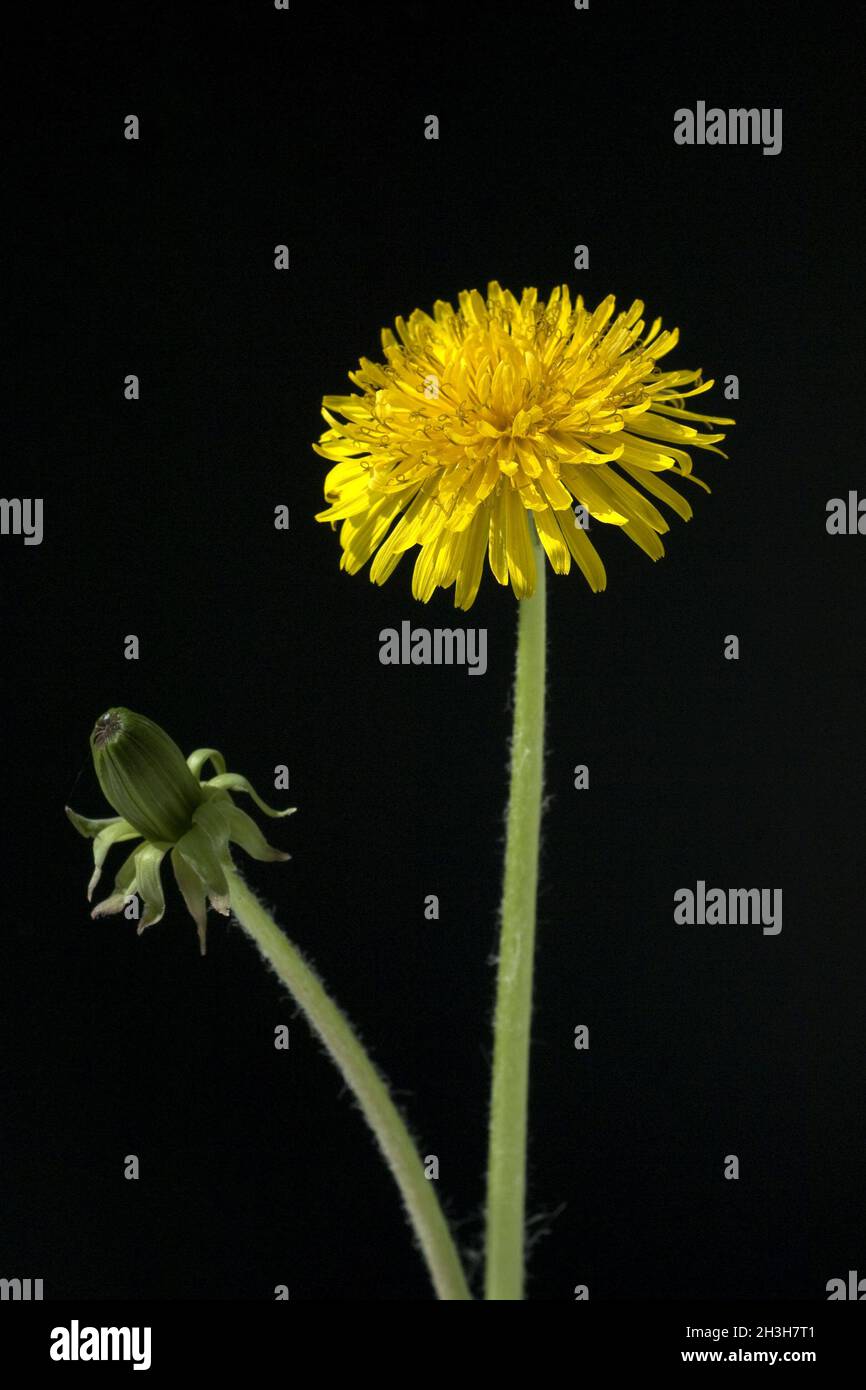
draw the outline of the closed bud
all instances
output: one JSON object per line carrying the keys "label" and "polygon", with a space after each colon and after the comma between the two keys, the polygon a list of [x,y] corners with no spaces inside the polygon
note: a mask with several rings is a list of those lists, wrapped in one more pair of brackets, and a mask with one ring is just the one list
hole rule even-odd
{"label": "closed bud", "polygon": [[192,774],[181,751],[168,734],[151,720],[122,707],[110,709],[97,720],[90,741],[96,774],[104,794],[114,810],[148,841],[173,845],[190,829],[195,812],[205,799],[200,784]]}
{"label": "closed bud", "polygon": [[[269,845],[256,824],[233,800],[233,794],[246,794],[270,817],[291,815],[293,807],[278,811],[265,804],[246,777],[227,771],[223,756],[216,748],[198,748],[186,758],[168,734],[151,720],[122,707],[114,707],[98,718],[89,741],[100,788],[118,815],[109,819],[85,817],[67,806],[67,815],[80,834],[93,840],[94,869],[88,887],[88,900],[99,881],[107,854],[113,845],[140,838],[142,843],[130,853],[116,875],[113,893],[93,907],[92,917],[119,913],[132,895],[141,895],[144,907],[138,932],[160,920],[166,908],[159,867],[168,853],[184,901],[197,926],[202,952],[205,948],[207,903],[224,916],[231,907],[226,873],[232,869],[230,844],[237,844],[258,861],[287,860],[288,854]],[[209,777],[201,775],[208,764],[216,771]]]}

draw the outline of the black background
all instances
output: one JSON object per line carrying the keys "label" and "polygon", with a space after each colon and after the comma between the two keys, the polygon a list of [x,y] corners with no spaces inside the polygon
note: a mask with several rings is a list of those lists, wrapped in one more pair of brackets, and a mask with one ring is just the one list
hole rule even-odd
{"label": "black background", "polygon": [[[659,4],[336,5],[292,0],[292,9],[120,4],[68,14],[41,8],[6,56],[10,278],[4,495],[45,498],[44,544],[2,536],[4,780],[0,1275],[44,1278],[47,1298],[269,1299],[280,1282],[298,1299],[427,1299],[430,1290],[390,1179],[333,1068],[238,929],[214,920],[205,961],[172,884],[166,918],[139,940],[123,917],[91,924],[84,896],[91,851],[64,820],[63,805],[107,815],[86,755],[92,721],[109,704],[129,704],[161,722],[185,749],[215,744],[268,795],[276,763],[288,763],[297,816],[265,827],[293,861],[252,867],[249,876],[350,1014],[405,1106],[422,1151],[440,1156],[440,1190],[469,1254],[480,1249],[495,924],[501,863],[515,601],[487,575],[467,623],[489,629],[489,672],[380,666],[378,630],[404,621],[452,626],[451,593],[418,607],[406,561],[382,589],[340,573],[338,538],[312,518],[323,502],[319,406],[395,317],[490,280],[643,300],[683,334],[672,364],[739,376],[741,400],[731,409],[714,390],[705,408],[737,417],[728,459],[697,460],[713,496],[688,490],[697,515],[687,527],[672,516],[666,558],[655,566],[612,527],[594,527],[610,587],[594,597],[578,574],[551,580],[547,786],[532,1082],[530,1297],[560,1301],[585,1282],[592,1298],[823,1298],[826,1280],[866,1266],[863,1223],[862,538],[826,535],[827,499],[863,489],[858,116],[844,6],[810,7],[798,33],[787,5]],[[784,108],[783,149],[676,147],[672,112],[697,103]],[[675,926],[672,893],[702,878],[710,885],[783,888],[784,928]],[[291,1023],[290,1052],[274,1051],[273,1027]],[[573,791],[574,764],[590,765],[591,790]],[[141,401],[123,400],[126,373],[141,376]],[[274,271],[273,247],[290,245],[291,270]],[[573,1050],[576,1024],[590,1025],[590,1052]],[[573,270],[575,244],[590,246],[590,271]],[[291,507],[290,532],[273,529],[276,504]],[[726,634],[740,636],[740,661],[722,659]],[[441,921],[424,920],[427,893],[441,897]],[[142,122],[137,144],[122,138],[126,113]],[[140,636],[141,660],[123,660],[127,633]],[[127,1153],[140,1156],[141,1180],[123,1180]],[[426,114],[440,116],[440,141],[423,139]],[[728,1153],[740,1156],[740,1181],[722,1178]]]}

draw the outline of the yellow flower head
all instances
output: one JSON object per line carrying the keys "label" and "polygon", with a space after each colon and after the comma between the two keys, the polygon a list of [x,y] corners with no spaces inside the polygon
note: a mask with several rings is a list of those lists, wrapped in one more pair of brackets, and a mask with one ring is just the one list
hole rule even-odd
{"label": "yellow flower head", "polygon": [[579,519],[588,517],[618,527],[654,559],[661,558],[667,523],[646,492],[688,520],[691,506],[659,476],[665,472],[691,478],[690,447],[715,451],[724,434],[699,428],[733,424],[734,420],[689,412],[683,401],[711,388],[698,371],[663,371],[657,364],[678,342],[678,330],[661,331],[660,318],[646,331],[641,300],[614,318],[615,299],[608,295],[592,313],[563,286],[554,289],[545,305],[535,289],[525,289],[520,300],[493,281],[485,298],[476,290],[459,294],[459,308],[437,300],[432,317],[419,309],[382,332],[384,364],[361,358],[359,369],[348,375],[361,394],[324,397],[322,414],[329,425],[313,448],[333,465],[324,481],[328,507],[316,519],[341,524],[342,567],[354,574],[374,554],[369,578],[383,584],[406,550],[419,546],[413,577],[413,596],[426,602],[437,587],[455,585],[455,605],[467,610],[476,598],[486,551],[494,577],[524,599],[533,593],[536,579],[535,534],[556,573],[568,573],[573,558],[595,592],[606,587],[605,567]]}

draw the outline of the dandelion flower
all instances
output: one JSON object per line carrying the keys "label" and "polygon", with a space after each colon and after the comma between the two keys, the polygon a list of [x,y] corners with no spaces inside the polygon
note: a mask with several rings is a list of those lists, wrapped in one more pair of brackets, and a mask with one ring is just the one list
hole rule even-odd
{"label": "dandelion flower", "polygon": [[655,501],[688,520],[692,507],[661,475],[668,474],[707,486],[692,475],[691,448],[716,452],[725,435],[711,428],[735,421],[692,412],[684,403],[713,387],[697,370],[665,370],[658,364],[678,343],[678,329],[664,330],[658,318],[647,329],[641,300],[615,316],[615,299],[609,295],[592,312],[564,286],[555,288],[545,304],[531,287],[517,297],[493,280],[485,298],[476,289],[459,294],[459,308],[437,300],[431,316],[419,309],[382,332],[384,363],[363,358],[349,377],[360,393],[324,397],[322,414],[328,426],[313,448],[332,465],[324,483],[328,506],[316,519],[341,525],[342,567],[354,574],[372,557],[370,580],[383,584],[405,552],[417,547],[412,586],[414,597],[427,602],[437,587],[455,586],[455,606],[467,610],[476,598],[486,554],[494,577],[523,600],[536,590],[536,537],[556,574],[568,573],[574,560],[594,592],[607,585],[603,561],[576,516],[576,503],[596,522],[617,526],[654,560],[665,554],[660,537],[670,528]]}

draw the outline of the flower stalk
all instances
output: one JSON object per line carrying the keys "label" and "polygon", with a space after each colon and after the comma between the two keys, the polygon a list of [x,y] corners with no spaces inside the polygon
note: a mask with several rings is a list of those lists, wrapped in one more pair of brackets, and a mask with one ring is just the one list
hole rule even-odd
{"label": "flower stalk", "polygon": [[454,1242],[432,1184],[426,1177],[418,1152],[381,1076],[372,1063],[349,1022],[295,946],[276,925],[237,871],[232,869],[227,873],[232,910],[237,920],[300,1007],[355,1096],[397,1184],[429,1270],[438,1298],[445,1301],[470,1300],[471,1296]]}
{"label": "flower stalk", "polygon": [[519,602],[517,652],[510,781],[495,1013],[492,1091],[488,1161],[485,1298],[489,1300],[521,1300],[524,1296],[524,1257],[530,1037],[543,776],[546,618],[545,605],[545,566],[539,563],[534,595]]}

